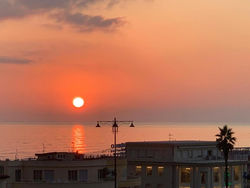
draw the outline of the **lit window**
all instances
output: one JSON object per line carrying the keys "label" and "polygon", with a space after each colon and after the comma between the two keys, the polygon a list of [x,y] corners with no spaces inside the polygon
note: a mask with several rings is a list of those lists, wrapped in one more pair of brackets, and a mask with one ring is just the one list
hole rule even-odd
{"label": "lit window", "polygon": [[234,181],[239,181],[240,179],[240,167],[238,166],[234,166],[233,169],[234,177]]}
{"label": "lit window", "polygon": [[152,174],[152,166],[147,166],[146,169],[146,176],[151,176]]}
{"label": "lit window", "polygon": [[164,171],[164,167],[162,166],[158,166],[158,175],[161,176],[163,175]]}
{"label": "lit window", "polygon": [[213,170],[213,181],[215,184],[219,184],[220,182],[220,168],[218,167],[214,167]]}
{"label": "lit window", "polygon": [[190,183],[191,177],[191,169],[189,168],[181,168],[181,183]]}
{"label": "lit window", "polygon": [[142,166],[136,166],[136,175],[140,175],[142,170]]}

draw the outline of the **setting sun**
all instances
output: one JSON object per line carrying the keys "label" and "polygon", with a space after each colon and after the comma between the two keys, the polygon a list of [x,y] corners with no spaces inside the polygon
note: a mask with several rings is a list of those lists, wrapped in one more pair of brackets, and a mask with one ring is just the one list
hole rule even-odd
{"label": "setting sun", "polygon": [[77,108],[79,108],[83,106],[84,105],[84,101],[81,97],[77,97],[73,99],[73,105]]}

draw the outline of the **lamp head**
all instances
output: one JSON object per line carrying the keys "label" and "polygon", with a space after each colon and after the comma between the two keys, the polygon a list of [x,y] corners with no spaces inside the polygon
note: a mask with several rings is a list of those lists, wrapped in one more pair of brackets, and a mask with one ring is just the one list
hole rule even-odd
{"label": "lamp head", "polygon": [[133,121],[130,125],[130,127],[135,127],[133,123]]}
{"label": "lamp head", "polygon": [[116,124],[116,120],[113,125],[113,127],[118,127],[117,122]]}

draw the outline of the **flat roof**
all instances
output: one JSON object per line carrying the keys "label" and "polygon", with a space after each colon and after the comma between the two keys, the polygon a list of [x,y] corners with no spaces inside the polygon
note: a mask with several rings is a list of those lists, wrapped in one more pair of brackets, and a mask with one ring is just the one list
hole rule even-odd
{"label": "flat roof", "polygon": [[39,156],[54,155],[60,154],[73,155],[82,155],[84,154],[80,154],[76,152],[48,152],[46,153],[36,153],[35,156]]}
{"label": "flat roof", "polygon": [[[192,160],[194,161],[190,160],[191,161],[187,160],[171,161],[143,161],[137,160],[139,161],[128,161],[129,164],[160,164],[175,165],[179,166],[181,165],[185,166],[186,165],[205,166],[216,166],[218,165],[223,166],[225,165],[225,161],[223,160]],[[248,161],[244,160],[229,160],[228,163],[230,165],[234,165],[247,164]]]}
{"label": "flat roof", "polygon": [[187,146],[191,145],[189,146],[198,145],[216,145],[216,141],[207,141],[191,140],[180,140],[178,141],[151,141],[135,142],[126,142],[126,144],[131,145],[145,145],[143,144],[148,145],[150,144],[155,145],[159,145],[157,144],[162,145],[160,144],[165,145],[174,145]]}

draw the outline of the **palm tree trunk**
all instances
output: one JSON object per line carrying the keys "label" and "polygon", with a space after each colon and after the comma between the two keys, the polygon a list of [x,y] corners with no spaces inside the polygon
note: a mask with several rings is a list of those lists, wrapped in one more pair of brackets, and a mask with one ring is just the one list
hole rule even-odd
{"label": "palm tree trunk", "polygon": [[228,154],[227,154],[223,157],[225,157],[225,182],[226,188],[228,188],[229,179],[228,176],[229,178],[228,169]]}

